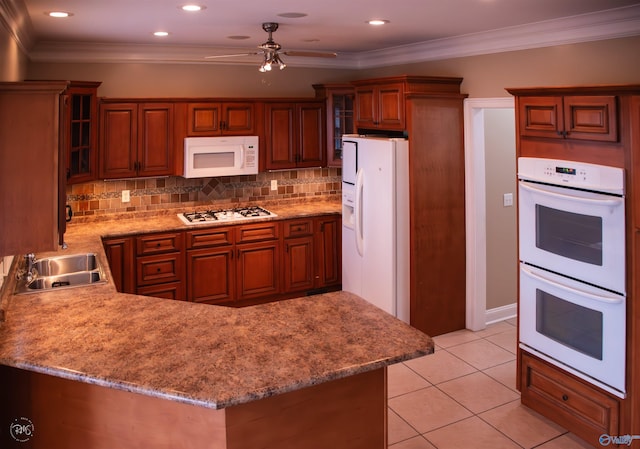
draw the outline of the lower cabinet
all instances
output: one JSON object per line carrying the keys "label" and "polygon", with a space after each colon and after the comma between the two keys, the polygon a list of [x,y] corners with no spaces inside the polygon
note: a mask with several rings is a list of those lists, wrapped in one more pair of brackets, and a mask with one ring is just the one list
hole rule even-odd
{"label": "lower cabinet", "polygon": [[584,439],[595,447],[599,447],[599,439],[602,434],[618,436],[620,415],[619,402],[617,398],[523,351],[522,351],[520,375],[522,404],[551,419],[555,422]]}
{"label": "lower cabinet", "polygon": [[153,233],[121,238],[106,238],[103,242],[116,288],[121,292],[211,304],[238,306],[293,297],[300,294],[339,289],[341,282],[341,217],[336,214],[311,218],[283,220],[219,227],[199,228],[182,232]]}

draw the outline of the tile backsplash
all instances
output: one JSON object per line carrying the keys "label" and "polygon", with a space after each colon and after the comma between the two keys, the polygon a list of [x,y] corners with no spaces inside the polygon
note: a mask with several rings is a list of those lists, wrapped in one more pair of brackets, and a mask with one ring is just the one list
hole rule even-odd
{"label": "tile backsplash", "polygon": [[[331,199],[339,199],[341,192],[341,168],[314,168],[260,173],[256,175],[211,178],[189,179],[174,176],[161,178],[118,180],[102,180],[67,186],[67,204],[72,207],[74,217],[73,221],[89,221],[101,218],[108,218],[114,214],[157,212],[164,209],[187,209],[206,206],[217,207],[228,207],[229,205],[288,200]],[[122,202],[122,190],[130,190],[130,202]],[[271,190],[272,179],[277,181],[277,190]]]}

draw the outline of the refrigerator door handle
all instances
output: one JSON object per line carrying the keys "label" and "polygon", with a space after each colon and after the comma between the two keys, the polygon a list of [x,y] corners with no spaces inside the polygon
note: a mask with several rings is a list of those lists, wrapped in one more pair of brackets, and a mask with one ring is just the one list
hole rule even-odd
{"label": "refrigerator door handle", "polygon": [[358,253],[362,258],[363,254],[363,228],[362,224],[363,204],[363,178],[364,176],[362,168],[357,171],[356,182],[356,193],[354,209],[355,217],[355,230],[356,248]]}

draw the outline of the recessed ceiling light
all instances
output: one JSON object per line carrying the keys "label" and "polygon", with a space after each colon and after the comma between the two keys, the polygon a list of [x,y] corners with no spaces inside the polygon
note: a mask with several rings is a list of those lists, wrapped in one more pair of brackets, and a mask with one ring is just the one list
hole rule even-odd
{"label": "recessed ceiling light", "polygon": [[157,37],[165,37],[169,35],[169,32],[163,31],[159,31],[152,33]]}
{"label": "recessed ceiling light", "polygon": [[371,21],[370,19],[367,23],[371,25],[378,26],[384,25],[390,23],[390,21],[389,20],[381,19],[372,19]]}
{"label": "recessed ceiling light", "polygon": [[290,12],[288,13],[284,13],[278,14],[279,17],[288,18],[300,18],[305,17],[309,14],[303,13]]}
{"label": "recessed ceiling light", "polygon": [[68,12],[62,11],[53,11],[49,12],[46,12],[45,14],[51,17],[58,18],[64,18],[72,16],[73,14]]}
{"label": "recessed ceiling light", "polygon": [[250,38],[250,36],[242,35],[230,35],[232,36],[227,36],[228,39],[235,40],[245,40]]}
{"label": "recessed ceiling light", "polygon": [[188,4],[180,6],[181,9],[188,12],[195,12],[200,11],[207,8],[206,7],[206,6],[195,4]]}

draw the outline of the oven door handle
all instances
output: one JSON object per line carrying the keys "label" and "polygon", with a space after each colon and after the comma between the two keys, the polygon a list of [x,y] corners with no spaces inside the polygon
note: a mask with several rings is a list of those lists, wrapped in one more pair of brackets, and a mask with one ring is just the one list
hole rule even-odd
{"label": "oven door handle", "polygon": [[610,206],[615,207],[624,204],[624,202],[622,198],[603,199],[587,198],[553,192],[551,192],[545,189],[535,187],[523,181],[520,181],[520,187],[528,191],[545,195],[565,200],[570,199],[571,201],[580,202],[588,204],[596,204],[604,206]]}
{"label": "oven door handle", "polygon": [[616,296],[607,296],[595,294],[572,288],[539,275],[533,272],[525,266],[521,264],[521,270],[526,274],[532,278],[551,285],[562,290],[588,298],[597,301],[609,304],[620,304],[624,301],[624,297]]}

